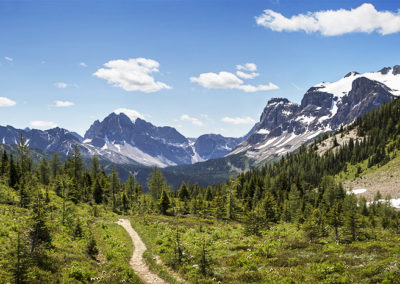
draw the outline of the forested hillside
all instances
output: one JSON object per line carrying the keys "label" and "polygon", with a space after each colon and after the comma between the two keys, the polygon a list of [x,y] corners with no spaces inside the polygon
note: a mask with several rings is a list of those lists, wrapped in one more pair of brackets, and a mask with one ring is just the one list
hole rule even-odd
{"label": "forested hillside", "polygon": [[48,160],[44,158],[38,163],[34,163],[23,136],[15,154],[2,151],[0,166],[0,211],[2,220],[0,230],[0,281],[22,283],[66,282],[121,281],[132,283],[139,281],[127,265],[132,248],[129,238],[115,223],[119,215],[129,216],[136,230],[141,234],[149,249],[146,259],[157,272],[157,264],[152,260],[156,255],[189,282],[209,283],[217,280],[225,283],[254,282],[275,282],[296,283],[325,281],[331,283],[361,282],[368,278],[373,282],[397,283],[400,278],[399,258],[400,215],[388,202],[378,201],[379,195],[369,203],[344,190],[338,178],[350,169],[360,174],[365,170],[380,167],[394,158],[400,150],[400,100],[396,99],[335,134],[341,136],[353,131],[358,137],[340,145],[333,135],[333,145],[323,153],[319,150],[327,140],[327,135],[272,164],[240,174],[235,178],[215,186],[204,187],[184,181],[178,189],[170,187],[161,171],[155,167],[147,180],[148,193],[143,193],[143,187],[131,173],[125,183],[120,181],[115,166],[109,175],[101,166],[99,160],[95,155],[87,168],[77,148],[63,163],[56,154]]}

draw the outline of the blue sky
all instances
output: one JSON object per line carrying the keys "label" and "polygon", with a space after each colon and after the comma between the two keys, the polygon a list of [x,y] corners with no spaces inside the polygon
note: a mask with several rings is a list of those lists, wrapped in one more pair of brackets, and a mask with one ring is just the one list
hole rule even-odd
{"label": "blue sky", "polygon": [[[55,125],[83,134],[95,119],[102,119],[116,109],[124,108],[136,111],[138,115],[158,126],[167,125],[175,127],[185,136],[194,137],[206,133],[220,133],[226,136],[240,136],[245,134],[259,118],[268,100],[273,97],[284,97],[298,103],[308,88],[322,81],[335,81],[350,71],[366,72],[378,70],[385,66],[400,64],[399,2],[383,0],[366,1],[262,0],[207,0],[69,1],[31,1],[6,0],[0,2],[0,125],[12,125],[19,128],[31,127],[46,128]],[[328,14],[300,20],[291,16],[313,12],[344,9],[334,23],[330,23]],[[364,4],[364,10],[347,15],[345,10],[356,9]],[[282,15],[286,20],[264,12],[266,8]],[[346,18],[356,19],[353,27],[346,22]],[[237,71],[243,72],[239,77]]]}

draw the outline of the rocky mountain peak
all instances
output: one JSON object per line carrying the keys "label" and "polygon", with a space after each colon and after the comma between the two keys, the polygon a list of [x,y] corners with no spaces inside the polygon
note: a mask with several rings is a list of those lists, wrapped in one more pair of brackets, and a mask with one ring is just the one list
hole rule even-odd
{"label": "rocky mountain peak", "polygon": [[355,76],[361,74],[355,71],[352,71],[348,73],[343,77],[345,78],[353,76]]}
{"label": "rocky mountain peak", "polygon": [[400,74],[400,65],[395,65],[393,68],[392,74],[395,75],[396,75]]}
{"label": "rocky mountain peak", "polygon": [[272,98],[268,101],[267,106],[271,105],[282,104],[287,104],[291,103],[288,99],[284,98]]}
{"label": "rocky mountain peak", "polygon": [[400,96],[400,76],[394,76],[400,73],[400,64],[392,68],[386,67],[377,72],[370,72],[362,74],[353,71],[337,81],[333,82],[322,82],[310,88],[304,95],[300,106],[292,103],[285,99],[271,99],[264,109],[259,122],[248,138],[241,143],[232,153],[234,154],[245,152],[247,156],[260,161],[272,155],[281,155],[295,150],[305,142],[316,137],[323,132],[335,130],[342,125],[347,125],[371,110],[393,99],[396,95]]}

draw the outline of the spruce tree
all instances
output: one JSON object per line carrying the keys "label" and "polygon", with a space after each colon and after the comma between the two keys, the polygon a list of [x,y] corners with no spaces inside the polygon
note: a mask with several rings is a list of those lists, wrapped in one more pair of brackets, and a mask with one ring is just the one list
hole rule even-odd
{"label": "spruce tree", "polygon": [[181,185],[181,186],[178,191],[178,196],[181,201],[185,201],[189,199],[190,198],[190,194],[186,185],[183,181]]}
{"label": "spruce tree", "polygon": [[163,188],[166,187],[166,181],[161,171],[156,167],[154,167],[150,175],[147,180],[147,184],[151,195],[153,199],[153,201],[157,201],[160,199]]}
{"label": "spruce tree", "polygon": [[103,189],[98,179],[96,179],[94,184],[93,197],[94,201],[98,204],[101,204],[103,200]]}
{"label": "spruce tree", "polygon": [[161,214],[165,215],[167,214],[167,210],[169,209],[171,204],[170,199],[168,195],[167,190],[164,188],[162,188],[162,190],[159,202],[159,209],[161,213]]}

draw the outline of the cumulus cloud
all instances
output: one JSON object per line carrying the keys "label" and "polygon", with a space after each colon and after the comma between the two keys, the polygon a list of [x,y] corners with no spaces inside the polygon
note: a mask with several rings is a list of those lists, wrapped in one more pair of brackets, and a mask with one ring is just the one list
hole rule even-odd
{"label": "cumulus cloud", "polygon": [[123,113],[130,118],[132,122],[135,122],[137,118],[144,119],[144,115],[134,110],[125,108],[119,108],[115,110],[114,109],[114,113],[118,114]]}
{"label": "cumulus cloud", "polygon": [[242,124],[254,124],[255,122],[256,121],[252,118],[248,116],[246,117],[224,117],[220,120],[223,122],[237,125]]}
{"label": "cumulus cloud", "polygon": [[348,33],[359,32],[368,33],[377,32],[382,35],[385,35],[400,32],[400,8],[397,12],[385,11],[377,11],[373,5],[369,3],[365,3],[358,7],[350,10],[341,9],[337,10],[329,10],[314,12],[309,12],[306,14],[299,14],[288,18],[279,13],[272,10],[266,10],[259,16],[255,18],[257,24],[278,32],[287,31],[287,32],[304,31],[307,33],[319,32],[325,36],[335,36]]}
{"label": "cumulus cloud", "polygon": [[69,101],[61,101],[57,100],[56,102],[55,100],[55,107],[69,107],[74,106],[74,103]]}
{"label": "cumulus cloud", "polygon": [[68,84],[63,82],[58,82],[54,84],[57,88],[59,88],[63,89],[68,87]]}
{"label": "cumulus cloud", "polygon": [[81,62],[78,64],[82,67],[88,67],[88,66],[85,62]]}
{"label": "cumulus cloud", "polygon": [[222,71],[218,73],[209,72],[200,74],[198,77],[191,77],[190,81],[198,84],[205,88],[214,89],[236,89],[248,92],[266,91],[269,90],[279,89],[279,87],[272,83],[265,85],[253,85],[245,84],[242,79],[252,79],[260,75],[254,72],[248,73],[242,71],[257,71],[257,66],[253,63],[247,63],[244,65],[236,65],[237,70],[236,74],[230,72]]}
{"label": "cumulus cloud", "polygon": [[8,107],[15,106],[16,104],[16,102],[8,98],[4,97],[0,97],[0,107]]}
{"label": "cumulus cloud", "polygon": [[236,75],[241,78],[244,79],[253,79],[258,76],[259,76],[259,73],[254,72],[250,73],[246,73],[241,71],[236,71]]}
{"label": "cumulus cloud", "polygon": [[4,59],[11,62],[14,60],[13,58],[6,56],[5,55]]}
{"label": "cumulus cloud", "polygon": [[257,68],[256,64],[252,63],[247,63],[243,65],[236,65],[236,69],[239,70],[241,70],[253,72],[257,70]]}
{"label": "cumulus cloud", "polygon": [[203,122],[196,118],[192,117],[188,116],[190,115],[184,114],[180,117],[181,122],[182,121],[187,121],[193,124],[194,125],[199,126],[203,126]]}
{"label": "cumulus cloud", "polygon": [[28,124],[33,128],[44,129],[48,129],[57,127],[57,124],[51,121],[44,121],[34,120],[36,121],[32,121]]}
{"label": "cumulus cloud", "polygon": [[223,72],[215,73],[210,72],[208,73],[203,73],[201,74],[197,77],[191,77],[189,81],[197,83],[200,85],[205,88],[222,89],[232,89],[237,88],[244,83],[243,82],[243,81],[236,76],[235,74],[228,72],[227,72],[221,71]]}
{"label": "cumulus cloud", "polygon": [[171,89],[171,86],[159,81],[154,80],[153,73],[159,72],[158,68],[160,64],[155,60],[143,58],[133,58],[126,60],[119,59],[117,60],[111,60],[104,64],[104,68],[98,69],[93,75],[99,78],[104,79],[110,84],[114,86],[119,87],[127,91],[139,91],[147,93],[156,92],[165,89]]}

